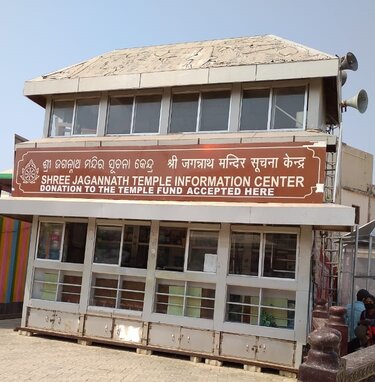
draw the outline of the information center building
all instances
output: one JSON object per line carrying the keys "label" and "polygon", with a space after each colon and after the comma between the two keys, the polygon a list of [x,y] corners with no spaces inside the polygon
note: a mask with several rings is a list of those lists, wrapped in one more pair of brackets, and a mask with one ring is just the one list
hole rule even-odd
{"label": "information center building", "polygon": [[24,94],[46,110],[42,139],[17,144],[12,196],[0,204],[2,213],[32,217],[32,230],[22,325],[24,330],[68,336],[85,341],[109,342],[149,350],[171,351],[209,359],[297,370],[309,329],[311,303],[311,258],[314,251],[314,232],[321,229],[339,231],[354,225],[354,209],[332,203],[327,182],[326,158],[337,150],[337,137],[327,133],[327,126],[340,123],[340,58],[271,35],[261,36],[117,50],[26,82]]}

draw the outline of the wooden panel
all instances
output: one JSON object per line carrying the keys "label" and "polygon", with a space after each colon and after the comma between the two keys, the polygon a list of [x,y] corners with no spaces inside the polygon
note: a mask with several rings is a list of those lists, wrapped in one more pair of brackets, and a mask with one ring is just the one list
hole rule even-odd
{"label": "wooden panel", "polygon": [[253,336],[240,335],[227,333],[222,333],[222,337],[221,341],[220,352],[221,355],[235,358],[244,359],[250,359],[254,360],[255,358],[257,342],[257,337]]}
{"label": "wooden panel", "polygon": [[149,329],[148,344],[154,346],[158,346],[168,348],[172,348],[176,349],[179,347],[180,337],[180,327],[166,325],[156,324],[150,323]]}
{"label": "wooden panel", "polygon": [[181,335],[180,348],[183,350],[188,350],[201,353],[205,353],[212,354],[214,347],[214,332],[206,330],[191,329],[185,328],[181,328]]}
{"label": "wooden panel", "polygon": [[116,319],[114,324],[113,337],[114,340],[123,342],[140,343],[142,339],[142,335],[143,323],[135,321],[127,320]]}
{"label": "wooden panel", "polygon": [[85,322],[84,335],[90,337],[97,337],[112,338],[112,319],[108,317],[85,316]]}
{"label": "wooden panel", "polygon": [[259,338],[257,356],[257,360],[290,366],[294,365],[295,344],[292,342],[267,338]]}

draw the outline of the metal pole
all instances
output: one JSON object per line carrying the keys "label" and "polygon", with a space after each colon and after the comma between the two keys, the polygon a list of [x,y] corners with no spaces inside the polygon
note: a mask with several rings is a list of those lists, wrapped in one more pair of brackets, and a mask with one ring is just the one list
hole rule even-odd
{"label": "metal pole", "polygon": [[334,204],[335,202],[336,204],[338,190],[339,180],[341,177],[341,161],[342,153],[341,155],[342,147],[342,134],[343,126],[342,121],[339,125],[339,130],[338,145],[336,163],[335,175],[332,200]]}
{"label": "metal pole", "polygon": [[355,277],[356,265],[356,261],[358,250],[359,230],[359,228],[357,224],[355,226],[356,233],[355,238],[355,249],[352,263],[353,267],[352,272],[353,272],[352,277],[351,296],[351,313],[350,322],[352,326],[354,319],[354,314],[353,303],[355,296],[354,290],[355,286]]}

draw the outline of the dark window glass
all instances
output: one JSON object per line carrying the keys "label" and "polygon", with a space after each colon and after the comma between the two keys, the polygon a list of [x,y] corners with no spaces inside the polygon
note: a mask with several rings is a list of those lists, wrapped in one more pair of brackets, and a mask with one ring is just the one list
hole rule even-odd
{"label": "dark window glass", "polygon": [[76,107],[76,115],[75,119],[74,124],[73,134],[78,135],[83,135],[96,134],[97,132],[98,115],[99,103],[99,99],[83,99],[81,100],[77,100]]}
{"label": "dark window glass", "polygon": [[107,134],[130,134],[131,130],[132,115],[133,105],[133,97],[129,97],[115,98],[114,97],[110,99],[109,114],[107,124]]}
{"label": "dark window glass", "polygon": [[218,232],[206,231],[190,231],[189,248],[187,269],[191,271],[209,272],[216,273],[217,260]]}
{"label": "dark window glass", "polygon": [[272,129],[288,129],[303,128],[304,110],[305,88],[301,87],[296,88],[290,88],[274,89],[273,94],[273,118]]}
{"label": "dark window glass", "polygon": [[70,136],[72,133],[72,123],[73,117],[74,101],[55,101],[53,106],[53,110],[51,116],[49,132],[49,136],[53,137],[56,136]]}
{"label": "dark window glass", "polygon": [[196,131],[199,94],[175,94],[173,96],[170,129],[170,133],[189,132],[194,132]]}
{"label": "dark window glass", "polygon": [[229,273],[231,274],[254,275],[258,275],[259,254],[260,244],[260,234],[256,233],[237,233],[233,232],[231,235],[231,245],[230,260]]}
{"label": "dark window glass", "polygon": [[159,232],[158,248],[157,265],[157,269],[171,270],[176,271],[184,271],[184,259],[186,240],[187,232],[187,228],[178,228],[160,227]]}
{"label": "dark window glass", "polygon": [[295,278],[296,259],[297,243],[297,236],[294,234],[276,234],[267,233],[266,236],[265,255],[263,276],[283,278]]}
{"label": "dark window glass", "polygon": [[84,264],[84,258],[86,241],[87,229],[87,223],[66,223],[65,227],[64,240],[63,254],[62,259],[63,262],[78,263]]}
{"label": "dark window glass", "polygon": [[202,131],[220,131],[228,129],[229,109],[230,99],[230,92],[228,91],[207,92],[201,94],[201,99],[200,125],[199,130]]}
{"label": "dark window glass", "polygon": [[116,266],[119,262],[120,247],[121,241],[122,227],[117,227],[97,226],[96,239],[94,258],[94,263],[116,264]]}
{"label": "dark window glass", "polygon": [[62,241],[63,229],[63,223],[55,223],[41,222],[39,230],[39,240],[38,245],[37,258],[41,259],[60,260],[60,254]]}
{"label": "dark window glass", "polygon": [[240,127],[240,130],[267,130],[268,116],[269,103],[269,99],[270,89],[258,89],[256,90],[247,90],[243,92]]}
{"label": "dark window glass", "polygon": [[140,96],[136,97],[135,113],[133,133],[159,133],[159,125],[161,102],[161,95],[154,95],[152,96]]}
{"label": "dark window glass", "polygon": [[150,235],[150,227],[146,226],[126,225],[124,229],[124,235],[122,251],[122,255],[121,266],[124,267],[140,268],[147,269],[147,264],[148,254]]}

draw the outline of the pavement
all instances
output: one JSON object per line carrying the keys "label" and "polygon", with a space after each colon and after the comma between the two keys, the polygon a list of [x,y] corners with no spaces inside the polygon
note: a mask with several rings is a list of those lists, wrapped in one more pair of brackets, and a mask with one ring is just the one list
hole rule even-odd
{"label": "pavement", "polygon": [[83,346],[74,341],[42,336],[27,336],[21,335],[12,329],[20,325],[20,320],[0,320],[0,382],[17,381],[51,381],[55,382],[66,381],[72,382],[91,381],[126,381],[149,382],[230,382],[242,382],[289,382],[297,380],[268,373],[256,373],[233,367],[224,366],[220,367],[208,365],[203,363],[195,363],[173,356],[137,354],[134,350],[104,346]]}

